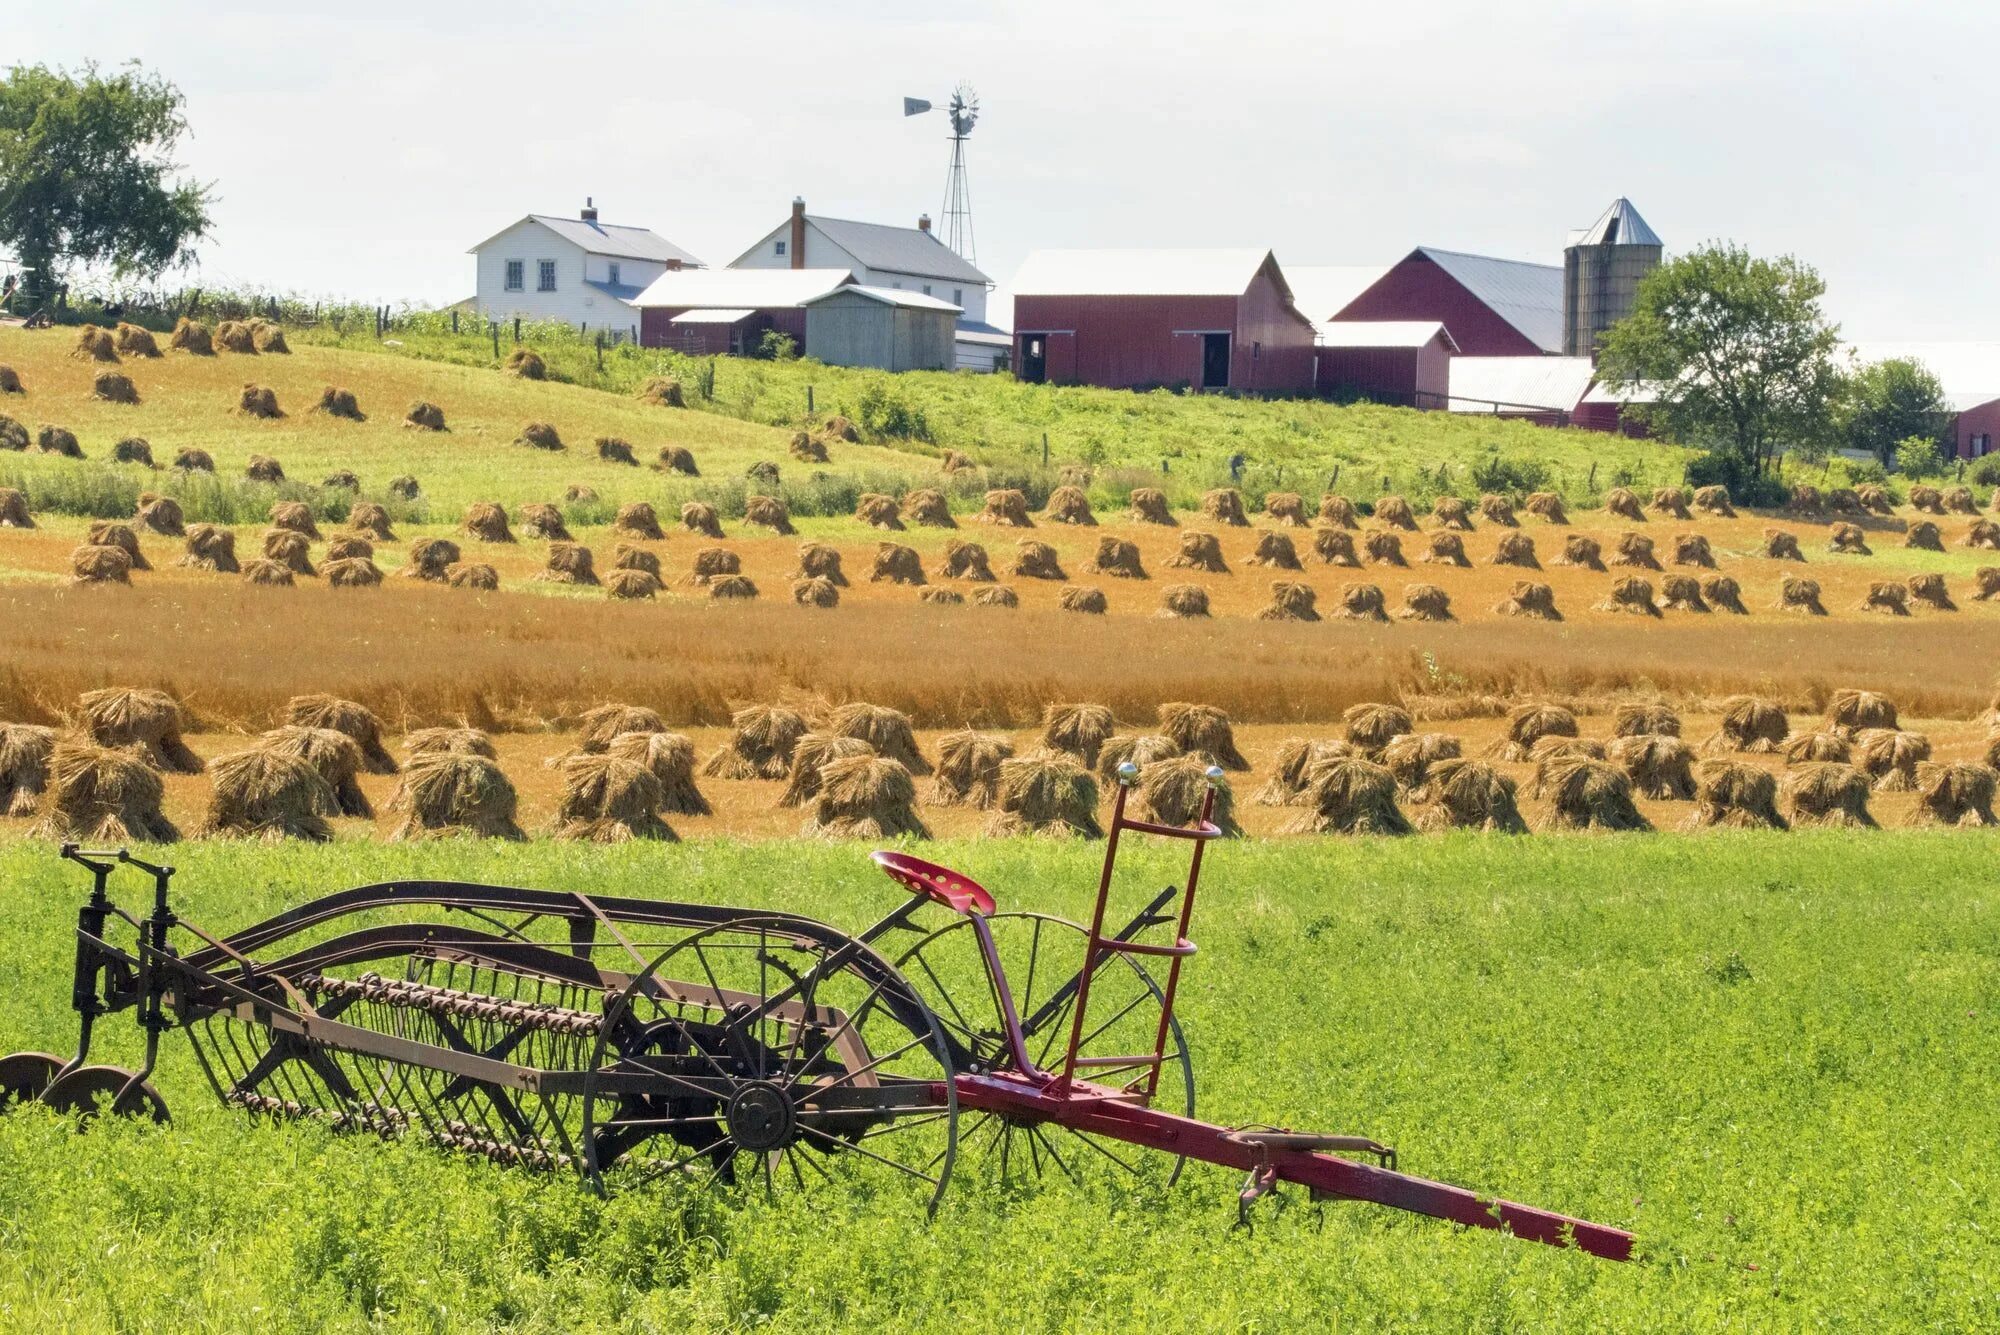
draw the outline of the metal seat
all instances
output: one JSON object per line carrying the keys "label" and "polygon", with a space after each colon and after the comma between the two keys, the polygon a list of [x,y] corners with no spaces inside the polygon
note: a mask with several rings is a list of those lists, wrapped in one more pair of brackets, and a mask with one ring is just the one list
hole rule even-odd
{"label": "metal seat", "polygon": [[975,881],[959,872],[901,852],[879,849],[871,855],[872,859],[889,877],[913,892],[921,893],[957,912],[991,915],[997,906],[992,895]]}

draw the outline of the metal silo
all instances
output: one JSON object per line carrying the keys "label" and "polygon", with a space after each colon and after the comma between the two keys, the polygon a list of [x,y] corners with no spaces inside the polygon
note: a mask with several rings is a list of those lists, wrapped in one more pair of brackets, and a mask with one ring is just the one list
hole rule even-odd
{"label": "metal silo", "polygon": [[1594,356],[1599,335],[1632,312],[1640,280],[1662,262],[1663,244],[1629,201],[1621,196],[1610,205],[1591,228],[1573,237],[1565,252],[1564,323],[1564,354],[1572,356]]}

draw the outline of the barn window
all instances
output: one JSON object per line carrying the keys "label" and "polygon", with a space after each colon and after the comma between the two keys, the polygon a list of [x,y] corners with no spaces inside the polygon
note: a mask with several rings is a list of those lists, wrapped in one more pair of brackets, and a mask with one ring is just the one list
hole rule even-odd
{"label": "barn window", "polygon": [[781,257],[787,255],[787,242],[781,239],[774,242],[774,254]]}
{"label": "barn window", "polygon": [[507,260],[505,264],[505,291],[522,291],[524,283],[524,261],[518,260]]}
{"label": "barn window", "polygon": [[546,259],[538,261],[538,291],[545,292],[552,292],[557,290],[556,277],[556,261]]}
{"label": "barn window", "polygon": [[962,289],[954,289],[953,290],[953,303],[959,305],[963,306],[963,294]]}
{"label": "barn window", "polygon": [[620,283],[621,270],[619,262],[611,260],[608,264],[608,282],[614,286]]}
{"label": "barn window", "polygon": [[922,285],[922,292],[926,295],[931,295],[932,291],[932,287],[929,283]]}

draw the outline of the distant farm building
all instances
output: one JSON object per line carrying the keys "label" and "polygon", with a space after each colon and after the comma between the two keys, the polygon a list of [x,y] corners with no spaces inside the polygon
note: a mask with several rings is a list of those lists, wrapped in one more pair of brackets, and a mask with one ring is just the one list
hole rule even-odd
{"label": "distant farm building", "polygon": [[986,321],[986,304],[992,281],[978,268],[943,244],[932,232],[929,216],[921,216],[913,229],[807,214],[804,199],[794,198],[790,217],[730,263],[734,270],[841,269],[850,272],[858,285],[894,291],[903,291],[945,302],[957,309],[952,365],[968,370],[991,371],[1004,368],[1009,346],[1009,335]]}
{"label": "distant farm building", "polygon": [[1451,368],[1457,349],[1444,325],[1434,321],[1325,323],[1318,327],[1316,384],[1321,395],[1344,399],[1359,398],[1382,403],[1426,409],[1444,408],[1450,396]]}
{"label": "distant farm building", "polygon": [[1281,394],[1310,393],[1315,374],[1314,327],[1295,305],[1292,293],[1271,251],[1254,249],[1205,250],[1041,250],[1027,257],[1012,286],[1015,301],[1014,368],[1027,381],[1137,389],[1169,387]]}
{"label": "distant farm building", "polygon": [[1334,315],[1334,321],[1433,321],[1444,325],[1463,355],[1477,357],[1553,355],[1563,351],[1563,270],[1559,267],[1466,254],[1430,247],[1418,247]]}
{"label": "distant farm building", "polygon": [[1920,364],[1939,381],[1953,416],[1945,431],[1959,458],[1974,459],[1994,453],[2000,440],[2000,342],[1884,342],[1869,341],[1848,346],[1848,352],[1857,364],[1906,359]]}
{"label": "distant farm building", "polygon": [[1450,359],[1449,409],[1455,413],[1483,414],[1523,419],[1545,426],[1574,425],[1577,411],[1595,380],[1595,368],[1588,357],[1560,357],[1463,356]]}
{"label": "distant farm building", "polygon": [[1564,334],[1562,352],[1569,356],[1595,356],[1599,338],[1613,325],[1633,313],[1640,282],[1663,262],[1663,243],[1628,200],[1620,196],[1586,231],[1573,237],[1565,251],[1564,278]]}
{"label": "distant farm building", "polygon": [[565,321],[585,331],[602,330],[618,338],[636,337],[639,320],[633,301],[651,282],[671,271],[700,270],[703,262],[647,228],[600,223],[597,209],[588,200],[578,219],[530,214],[471,248],[476,263],[476,283],[472,306],[478,313],[497,320]]}
{"label": "distant farm building", "polygon": [[662,275],[633,301],[640,315],[640,343],[698,356],[758,356],[768,333],[790,338],[796,350],[830,364],[893,370],[945,370],[953,368],[957,306],[922,293],[857,284],[853,272],[843,269],[727,269],[699,271],[685,270]]}

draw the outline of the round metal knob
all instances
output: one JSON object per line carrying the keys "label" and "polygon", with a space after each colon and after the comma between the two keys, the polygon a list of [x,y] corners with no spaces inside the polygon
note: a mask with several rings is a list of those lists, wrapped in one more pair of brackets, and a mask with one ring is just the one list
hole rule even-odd
{"label": "round metal knob", "polygon": [[1119,783],[1128,786],[1135,782],[1139,773],[1139,767],[1134,763],[1128,760],[1118,765],[1116,772]]}

